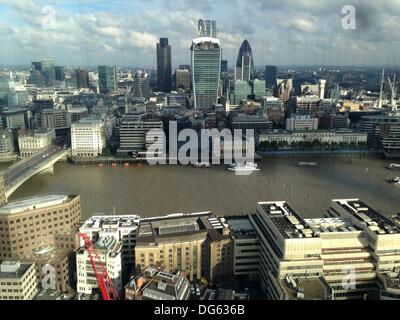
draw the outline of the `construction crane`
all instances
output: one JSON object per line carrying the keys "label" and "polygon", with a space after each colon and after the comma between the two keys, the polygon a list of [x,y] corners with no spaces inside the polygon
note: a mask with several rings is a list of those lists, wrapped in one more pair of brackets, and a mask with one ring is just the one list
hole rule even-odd
{"label": "construction crane", "polygon": [[396,88],[396,72],[394,75],[393,82],[389,77],[387,78],[388,80],[391,92],[391,104],[392,110],[395,115],[397,114],[397,110],[396,93],[397,95]]}
{"label": "construction crane", "polygon": [[92,242],[89,237],[85,234],[79,232],[79,237],[83,239],[94,271],[97,281],[103,300],[119,300],[119,296],[114,286],[112,281],[107,272],[106,268],[102,262]]}

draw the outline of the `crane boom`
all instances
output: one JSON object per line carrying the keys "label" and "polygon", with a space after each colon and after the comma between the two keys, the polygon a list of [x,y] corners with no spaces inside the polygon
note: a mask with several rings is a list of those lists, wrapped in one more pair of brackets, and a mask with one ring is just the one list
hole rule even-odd
{"label": "crane boom", "polygon": [[94,271],[97,281],[103,300],[119,300],[119,297],[111,279],[108,274],[106,268],[102,262],[92,242],[89,237],[85,234],[79,232],[79,237],[83,239]]}

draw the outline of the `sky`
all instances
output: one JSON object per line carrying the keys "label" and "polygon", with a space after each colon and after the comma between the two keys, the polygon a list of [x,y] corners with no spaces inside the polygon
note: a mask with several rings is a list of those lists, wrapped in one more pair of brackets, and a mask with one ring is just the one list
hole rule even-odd
{"label": "sky", "polygon": [[[0,0],[0,65],[29,65],[31,61],[53,58],[57,65],[90,66],[101,64],[149,68],[156,66],[156,44],[160,37],[167,37],[172,47],[173,66],[190,63],[190,41],[197,36],[196,24],[199,18],[216,20],[219,38],[223,49],[223,58],[229,60],[229,67],[233,67],[241,44],[246,38],[251,45],[256,65],[274,64],[279,65],[382,65],[397,66],[400,62],[400,0],[211,0],[46,0]],[[355,29],[344,29],[342,25],[342,7],[351,4],[355,9]]]}

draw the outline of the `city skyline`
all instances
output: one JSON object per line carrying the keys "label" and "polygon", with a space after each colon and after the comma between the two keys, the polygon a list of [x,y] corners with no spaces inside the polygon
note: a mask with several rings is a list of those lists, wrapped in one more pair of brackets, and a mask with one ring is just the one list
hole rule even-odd
{"label": "city skyline", "polygon": [[172,49],[172,66],[190,62],[190,43],[197,33],[197,22],[200,18],[216,20],[218,25],[218,35],[223,51],[223,58],[233,63],[243,40],[247,39],[252,47],[256,65],[270,64],[279,65],[396,65],[399,51],[396,47],[399,39],[395,31],[400,25],[396,16],[400,11],[400,4],[395,1],[386,1],[382,6],[369,1],[351,1],[356,10],[357,30],[346,30],[342,28],[342,8],[348,1],[338,1],[334,4],[324,0],[313,6],[311,1],[304,0],[289,4],[281,4],[276,1],[247,3],[241,0],[236,0],[234,5],[228,5],[226,1],[203,1],[199,3],[192,1],[177,1],[173,6],[167,2],[159,0],[130,3],[123,1],[111,4],[104,1],[87,1],[83,3],[60,1],[51,6],[40,0],[16,1],[0,0],[0,8],[2,44],[9,48],[0,54],[1,65],[27,65],[32,61],[48,56],[64,65],[86,65],[107,64],[152,68],[156,67],[155,48],[160,37],[169,38]]}

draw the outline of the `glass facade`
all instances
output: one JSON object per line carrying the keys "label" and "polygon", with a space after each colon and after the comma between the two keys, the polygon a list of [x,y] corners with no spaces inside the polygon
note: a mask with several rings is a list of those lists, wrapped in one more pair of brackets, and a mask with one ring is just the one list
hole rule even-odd
{"label": "glass facade", "polygon": [[220,79],[221,55],[221,49],[219,40],[212,38],[198,38],[193,40],[192,47],[192,69],[194,96],[194,101],[195,109],[209,109],[217,102]]}
{"label": "glass facade", "polygon": [[235,104],[239,104],[242,100],[247,100],[249,95],[253,94],[252,93],[252,90],[250,82],[247,81],[237,80],[235,81],[234,82],[234,102]]}
{"label": "glass facade", "polygon": [[113,92],[117,90],[117,79],[116,66],[108,66],[102,65],[98,67],[99,81],[99,88],[101,93],[104,93]]}

